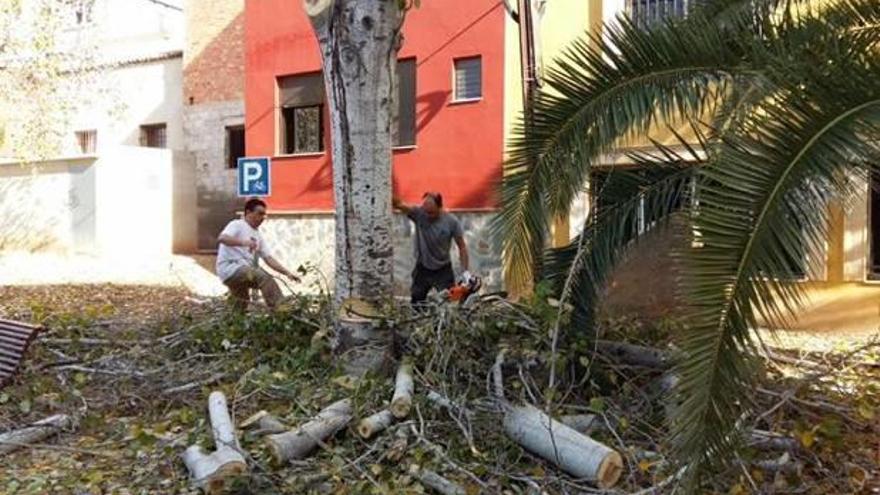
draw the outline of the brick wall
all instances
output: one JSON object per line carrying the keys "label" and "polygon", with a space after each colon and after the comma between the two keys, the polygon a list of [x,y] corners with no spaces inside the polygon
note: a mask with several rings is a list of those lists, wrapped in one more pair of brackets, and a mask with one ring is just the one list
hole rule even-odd
{"label": "brick wall", "polygon": [[185,5],[186,25],[186,47],[184,53],[184,104],[200,104],[208,102],[239,100],[244,98],[244,0],[188,0]]}
{"label": "brick wall", "polygon": [[227,155],[226,127],[244,124],[244,79],[245,69],[244,46],[244,0],[188,0],[185,5],[186,25],[186,47],[184,53],[184,81],[183,85],[185,149],[192,154],[196,164],[196,177],[198,224],[198,248],[211,251],[216,248],[216,236],[230,218],[234,218],[240,202],[235,193],[235,170],[228,168]]}

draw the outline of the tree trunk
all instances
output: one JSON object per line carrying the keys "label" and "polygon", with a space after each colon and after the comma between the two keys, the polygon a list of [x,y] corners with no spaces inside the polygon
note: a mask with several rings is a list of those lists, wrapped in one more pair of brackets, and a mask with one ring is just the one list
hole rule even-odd
{"label": "tree trunk", "polygon": [[345,308],[350,305],[375,308],[378,303],[392,295],[393,254],[391,200],[392,116],[396,98],[396,61],[403,15],[398,0],[304,0],[304,5],[321,48],[325,86],[329,108],[332,149],[336,231],[335,306],[340,310],[336,331],[337,350],[343,352],[372,340],[388,340],[372,334],[369,319],[346,314]]}

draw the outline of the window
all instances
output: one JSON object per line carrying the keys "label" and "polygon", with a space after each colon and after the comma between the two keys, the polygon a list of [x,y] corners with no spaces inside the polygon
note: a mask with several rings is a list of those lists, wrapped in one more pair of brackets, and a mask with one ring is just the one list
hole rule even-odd
{"label": "window", "polygon": [[79,152],[83,154],[93,154],[96,152],[97,136],[97,131],[94,130],[75,131],[76,140]]}
{"label": "window", "polygon": [[392,128],[393,135],[392,140],[395,146],[412,146],[416,144],[416,111],[415,107],[416,91],[416,66],[415,59],[400,60],[397,67],[398,105],[397,123]]}
{"label": "window", "polygon": [[481,57],[473,57],[471,58],[458,59],[454,61],[454,101],[464,101],[480,99],[482,95],[481,78]]}
{"label": "window", "polygon": [[153,148],[167,148],[166,135],[166,124],[162,123],[160,124],[142,125],[141,128],[140,142],[141,146]]}
{"label": "window", "polygon": [[309,74],[280,78],[278,82],[280,105],[280,128],[279,153],[286,154],[315,153],[324,151],[323,126],[324,113],[323,108],[324,101],[323,82],[322,74]]}
{"label": "window", "polygon": [[93,19],[93,13],[94,0],[75,0],[71,3],[74,10],[76,25],[81,25],[91,23]]}
{"label": "window", "polygon": [[696,0],[626,0],[626,13],[635,25],[646,27],[670,17],[684,17],[690,7]]}
{"label": "window", "polygon": [[245,156],[245,129],[243,125],[235,126],[226,127],[226,146],[227,166],[229,169],[233,169],[237,168],[238,159]]}

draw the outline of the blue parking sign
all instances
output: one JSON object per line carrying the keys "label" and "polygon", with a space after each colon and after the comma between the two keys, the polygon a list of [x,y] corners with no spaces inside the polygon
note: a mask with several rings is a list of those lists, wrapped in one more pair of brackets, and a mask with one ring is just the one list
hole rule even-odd
{"label": "blue parking sign", "polygon": [[269,157],[240,157],[237,162],[237,188],[239,197],[261,196],[269,196],[271,192],[270,181],[270,166],[271,162]]}

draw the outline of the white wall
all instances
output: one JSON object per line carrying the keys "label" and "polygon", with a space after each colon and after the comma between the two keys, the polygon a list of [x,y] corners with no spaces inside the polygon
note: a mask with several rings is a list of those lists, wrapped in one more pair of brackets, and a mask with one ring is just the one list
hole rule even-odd
{"label": "white wall", "polygon": [[26,167],[15,163],[0,163],[0,250],[72,252],[88,248],[94,244],[94,223],[91,219],[94,211],[94,178],[93,169],[94,159],[84,159],[56,161]]}
{"label": "white wall", "polygon": [[97,210],[97,241],[99,253],[113,255],[123,253],[134,255],[167,254],[171,252],[173,224],[172,211],[173,174],[172,165],[172,151],[165,149],[154,149],[135,147],[107,147],[97,162],[96,200]]}
{"label": "white wall", "polygon": [[98,130],[98,154],[106,145],[118,145],[139,146],[140,126],[148,124],[167,123],[167,145],[169,149],[180,150],[184,149],[182,85],[183,77],[182,56],[177,56],[172,59],[124,66],[109,71],[106,76],[109,80],[108,86],[113,91],[86,108],[72,119],[73,124],[69,133],[70,139],[66,147],[68,154],[76,154],[75,131],[93,129]]}

